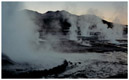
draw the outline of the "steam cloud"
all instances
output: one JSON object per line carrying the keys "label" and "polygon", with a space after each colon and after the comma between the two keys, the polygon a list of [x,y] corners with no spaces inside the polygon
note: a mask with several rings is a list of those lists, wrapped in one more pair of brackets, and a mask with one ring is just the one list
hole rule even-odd
{"label": "steam cloud", "polygon": [[[19,3],[2,3],[2,44],[2,51],[6,54],[13,60],[19,62],[27,62],[35,64],[40,64],[42,63],[43,65],[47,64],[46,67],[48,64],[52,66],[60,63],[64,60],[62,59],[58,60],[60,57],[57,58],[57,55],[51,55],[56,52],[52,51],[50,51],[51,47],[51,45],[52,45],[59,41],[58,40],[60,36],[53,36],[52,34],[44,35],[47,36],[47,45],[44,47],[41,46],[38,40],[39,40],[39,34],[37,31],[39,27],[32,22],[26,13],[22,12],[19,11],[20,8],[18,7],[22,7],[24,6],[17,4]],[[67,20],[71,25],[70,29],[69,30],[69,35],[68,39],[76,41],[78,41],[77,36],[78,36],[77,32],[79,26],[81,33],[81,35],[87,37],[91,37],[90,32],[100,32],[99,39],[103,40],[104,39],[110,40],[112,42],[116,42],[114,41],[118,38],[122,38],[123,28],[122,28],[123,26],[115,24],[113,28],[114,29],[108,28],[107,28],[108,26],[106,24],[102,23],[102,19],[94,15],[85,15],[77,16],[64,11],[64,13],[62,10],[62,15],[64,20]],[[61,27],[58,21],[53,21],[51,24],[47,25],[45,26],[55,28],[54,30],[59,30]],[[56,15],[55,18],[58,18],[59,16],[60,15]],[[94,27],[96,28],[91,29],[89,28]],[[52,61],[53,63],[50,62]],[[44,26],[44,23],[43,24]],[[48,48],[45,48],[46,47]]]}
{"label": "steam cloud", "polygon": [[[50,68],[57,65],[62,63],[63,61],[63,59],[60,59],[60,61],[58,61],[59,57],[58,59],[55,55],[51,55],[51,51],[50,50],[46,50],[42,48],[43,49],[39,49],[40,45],[39,46],[38,40],[39,34],[37,32],[38,27],[30,19],[26,13],[18,11],[21,9],[18,7],[25,7],[20,4],[19,6],[19,3],[11,3],[3,2],[2,5],[2,38],[2,52],[9,56],[11,59],[17,62],[22,63],[26,63],[33,64],[42,65],[43,67]],[[54,63],[51,63],[52,62]]]}

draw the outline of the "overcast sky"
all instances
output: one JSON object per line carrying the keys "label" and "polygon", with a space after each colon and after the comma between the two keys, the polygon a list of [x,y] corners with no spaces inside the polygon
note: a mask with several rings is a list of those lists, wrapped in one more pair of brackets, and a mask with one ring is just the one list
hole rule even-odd
{"label": "overcast sky", "polygon": [[125,24],[127,24],[127,2],[25,2],[24,5],[26,9],[34,10],[40,12],[40,13],[44,13],[48,11],[64,10],[65,10],[71,13],[79,15],[88,14],[94,14],[105,19],[109,21]]}

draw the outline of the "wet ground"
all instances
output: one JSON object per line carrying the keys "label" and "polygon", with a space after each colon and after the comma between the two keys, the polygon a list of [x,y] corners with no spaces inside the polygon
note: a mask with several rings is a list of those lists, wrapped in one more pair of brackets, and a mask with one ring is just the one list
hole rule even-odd
{"label": "wet ground", "polygon": [[[54,45],[56,51],[62,52],[66,51],[65,52],[64,54],[59,54],[62,59],[63,57],[64,61],[60,64],[50,69],[38,69],[38,67],[31,67],[33,66],[26,63],[27,64],[20,64],[13,61],[8,57],[5,55],[2,56],[2,78],[104,78],[127,78],[128,71],[127,66],[128,66],[127,61],[127,44],[122,45],[107,43],[103,44],[99,43],[94,43],[92,46],[88,47],[90,46],[81,45],[72,41],[68,43],[66,41],[64,42],[60,42],[63,43],[59,45],[62,47],[55,47]],[[77,54],[72,54],[75,53]],[[72,48],[71,46],[72,44]]]}

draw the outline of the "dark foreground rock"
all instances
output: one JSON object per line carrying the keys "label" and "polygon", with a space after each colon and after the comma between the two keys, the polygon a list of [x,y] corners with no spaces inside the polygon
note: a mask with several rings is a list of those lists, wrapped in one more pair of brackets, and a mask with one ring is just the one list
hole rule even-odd
{"label": "dark foreground rock", "polygon": [[34,70],[25,72],[21,72],[21,70],[12,71],[10,70],[6,70],[2,69],[2,78],[44,78],[42,77],[46,78],[44,77],[49,77],[49,75],[53,75],[53,77],[57,77],[55,76],[65,71],[68,64],[68,63],[65,59],[64,63],[58,66],[48,70],[47,69],[43,70]]}
{"label": "dark foreground rock", "polygon": [[2,69],[2,78],[30,78],[102,78],[107,79],[109,78],[114,79],[114,78],[116,79],[121,78],[126,79],[128,78],[127,74],[128,75],[127,71],[126,67],[127,69],[127,65],[126,63],[116,62],[98,61],[93,61],[91,62],[87,65],[83,64],[85,63],[79,62],[75,62],[75,63],[68,61],[65,60],[62,64],[58,66],[48,70],[47,69],[43,70],[32,70],[26,71],[18,69],[14,70],[4,69]]}
{"label": "dark foreground rock", "polygon": [[126,73],[124,74],[120,74],[108,77],[109,78],[113,79],[114,78],[118,78],[121,79],[119,78],[123,79],[127,79],[128,78],[128,74]]}

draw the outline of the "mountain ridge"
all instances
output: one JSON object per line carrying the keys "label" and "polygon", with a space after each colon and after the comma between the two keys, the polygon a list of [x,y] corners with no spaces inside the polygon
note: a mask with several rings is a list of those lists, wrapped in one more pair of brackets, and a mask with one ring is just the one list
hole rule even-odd
{"label": "mountain ridge", "polygon": [[[61,10],[53,11],[48,11],[44,13],[40,13],[40,12],[27,9],[22,10],[24,11],[36,13],[41,15],[51,13],[57,13],[61,12],[64,13],[62,12],[66,13],[78,16],[82,16],[84,15],[79,15],[73,14],[65,10]],[[101,18],[103,23],[110,25],[114,24],[118,24],[116,23],[112,23],[114,22],[108,21],[106,20]],[[125,24],[121,24],[119,25],[123,25],[127,27],[129,25]],[[84,14],[87,15],[91,15],[93,14]],[[92,15],[94,16],[96,16],[96,15]],[[100,18],[101,17],[99,17],[99,18]],[[98,16],[97,16],[97,17],[98,17]]]}

